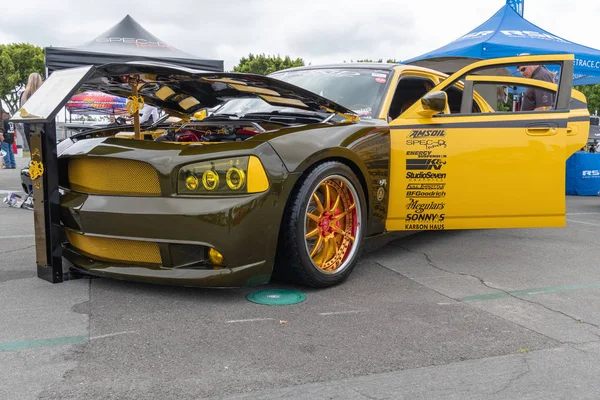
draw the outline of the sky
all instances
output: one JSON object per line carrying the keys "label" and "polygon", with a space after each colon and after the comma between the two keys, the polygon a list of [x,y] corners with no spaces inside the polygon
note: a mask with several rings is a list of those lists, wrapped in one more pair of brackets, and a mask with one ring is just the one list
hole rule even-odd
{"label": "sky", "polygon": [[[489,18],[505,4],[505,0],[433,0],[423,1],[391,0],[328,0],[324,1],[306,0],[299,1],[277,0],[185,0],[151,0],[139,1],[105,0],[94,2],[87,0],[30,0],[26,1],[4,0],[0,12],[0,43],[26,42],[39,46],[67,47],[80,45],[95,38],[112,27],[128,14],[152,34],[171,46],[199,57],[223,60],[226,72],[231,70],[248,53],[287,56],[304,59],[305,63],[315,65],[361,59],[405,60],[436,49],[469,32]],[[600,49],[600,3],[596,0],[525,0],[524,17],[550,33],[576,43]]]}

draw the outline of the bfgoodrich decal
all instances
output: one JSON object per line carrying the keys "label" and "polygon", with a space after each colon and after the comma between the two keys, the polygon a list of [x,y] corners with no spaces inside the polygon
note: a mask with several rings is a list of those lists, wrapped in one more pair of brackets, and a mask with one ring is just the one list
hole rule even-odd
{"label": "bfgoodrich decal", "polygon": [[412,190],[408,190],[406,193],[406,197],[409,198],[443,198],[447,195],[445,191],[434,191]]}

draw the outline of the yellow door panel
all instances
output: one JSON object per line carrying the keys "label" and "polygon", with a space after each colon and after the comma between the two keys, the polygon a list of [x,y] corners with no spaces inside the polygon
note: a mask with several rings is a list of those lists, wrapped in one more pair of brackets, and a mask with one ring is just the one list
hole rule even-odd
{"label": "yellow door panel", "polygon": [[[476,116],[453,119],[451,123],[432,123],[424,129],[422,124],[411,125],[408,119],[405,126],[397,125],[392,128],[391,145],[390,200],[386,225],[388,230],[421,230],[563,226],[565,207],[565,150],[566,124],[550,123],[545,115],[507,121],[505,117],[482,114]],[[542,137],[537,129],[541,124],[549,126]],[[532,137],[528,132],[533,126],[536,134]],[[565,120],[567,113],[559,115]]]}
{"label": "yellow door panel", "polygon": [[[391,135],[390,195],[386,229],[392,230],[488,229],[495,228],[557,227],[565,226],[565,178],[566,160],[581,142],[580,132],[588,109],[570,114],[571,94],[572,55],[514,57],[474,63],[443,81],[422,99],[390,123]],[[500,77],[497,82],[516,80],[525,85],[545,88],[550,84],[557,92],[555,106],[551,111],[497,112],[473,91],[474,82],[492,80],[497,78],[469,74],[483,67],[542,62],[547,60],[561,64],[565,71],[558,85],[524,78]],[[448,98],[444,90],[452,85],[464,90],[459,113],[448,114]],[[474,110],[474,99],[481,112]]]}

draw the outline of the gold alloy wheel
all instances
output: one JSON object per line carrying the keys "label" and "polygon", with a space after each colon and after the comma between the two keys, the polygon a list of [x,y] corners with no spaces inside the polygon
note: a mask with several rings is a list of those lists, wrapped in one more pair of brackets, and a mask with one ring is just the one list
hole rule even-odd
{"label": "gold alloy wheel", "polygon": [[306,210],[305,227],[305,242],[307,251],[314,265],[319,271],[329,274],[338,273],[348,265],[359,244],[356,241],[361,232],[361,209],[358,196],[352,184],[344,177],[336,175],[326,178],[318,185],[312,194]]}

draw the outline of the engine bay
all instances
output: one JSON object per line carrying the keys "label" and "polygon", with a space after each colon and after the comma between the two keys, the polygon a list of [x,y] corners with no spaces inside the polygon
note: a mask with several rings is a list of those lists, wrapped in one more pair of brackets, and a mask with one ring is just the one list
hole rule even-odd
{"label": "engine bay", "polygon": [[164,141],[181,142],[227,142],[244,141],[254,136],[267,131],[269,127],[264,127],[255,122],[230,121],[230,122],[221,121],[219,122],[194,122],[186,123],[179,127],[170,127],[165,133],[153,140],[160,142]]}

